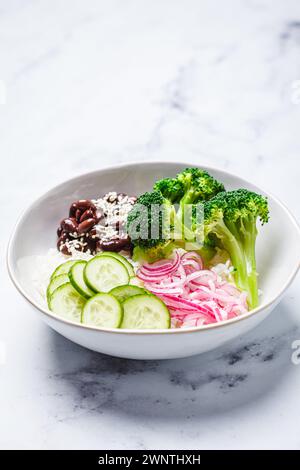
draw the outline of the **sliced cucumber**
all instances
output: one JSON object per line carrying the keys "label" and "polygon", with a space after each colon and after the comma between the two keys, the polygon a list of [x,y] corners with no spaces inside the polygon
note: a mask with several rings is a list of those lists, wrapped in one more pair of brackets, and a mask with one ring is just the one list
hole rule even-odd
{"label": "sliced cucumber", "polygon": [[170,328],[170,314],[165,304],[160,299],[153,295],[145,294],[141,295],[138,295],[131,297],[124,301],[123,306],[124,311],[122,325],[121,323],[121,328],[126,329],[166,329]]}
{"label": "sliced cucumber", "polygon": [[135,275],[134,269],[131,263],[123,256],[118,253],[106,251],[96,256],[110,256],[118,260],[127,268],[129,276],[132,277],[136,276]]}
{"label": "sliced cucumber", "polygon": [[118,299],[120,303],[124,302],[127,298],[137,295],[145,294],[146,293],[145,289],[140,288],[140,287],[129,285],[123,285],[125,286],[120,286],[116,287],[109,292],[112,295]]}
{"label": "sliced cucumber", "polygon": [[95,295],[95,292],[88,287],[84,279],[84,270],[87,263],[86,261],[82,260],[74,263],[71,267],[68,274],[69,280],[74,288],[78,291],[79,294],[88,299],[94,295]]}
{"label": "sliced cucumber", "polygon": [[112,295],[104,293],[101,293],[96,295],[92,298],[87,301],[83,309],[82,319],[82,323],[87,325],[91,325],[100,327],[113,328],[118,328],[122,322],[123,314],[123,310],[121,305],[119,301]]}
{"label": "sliced cucumber", "polygon": [[50,282],[48,286],[46,294],[47,298],[48,304],[49,305],[50,298],[55,289],[56,289],[61,285],[66,283],[70,281],[69,280],[68,274],[61,274],[57,276],[56,276],[50,280]]}
{"label": "sliced cucumber", "polygon": [[63,263],[58,266],[54,271],[51,276],[51,280],[52,279],[57,276],[63,274],[67,274],[72,266],[74,264],[78,261],[75,260],[70,260],[68,261]]}
{"label": "sliced cucumber", "polygon": [[129,276],[126,266],[114,257],[103,255],[100,256],[97,256],[88,261],[84,270],[84,279],[89,288],[97,292],[108,292],[115,287],[122,285],[128,284],[129,280]]}
{"label": "sliced cucumber", "polygon": [[59,316],[64,318],[70,320],[77,322],[81,322],[82,310],[86,301],[73,287],[70,282],[63,284],[56,289],[54,291],[50,297],[49,304],[49,309]]}

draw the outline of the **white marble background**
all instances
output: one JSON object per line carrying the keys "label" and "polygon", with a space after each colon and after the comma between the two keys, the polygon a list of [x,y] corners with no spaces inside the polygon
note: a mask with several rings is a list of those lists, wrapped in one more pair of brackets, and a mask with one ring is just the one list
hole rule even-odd
{"label": "white marble background", "polygon": [[300,0],[146,0],[0,0],[0,65],[1,251],[1,316],[0,339],[6,350],[6,359],[0,366],[0,448],[160,448],[300,448],[299,421],[300,368],[291,363],[291,342],[300,338],[299,278],[273,315],[256,330],[223,349],[198,357],[182,360],[159,362],[137,362],[111,358],[90,352],[66,340],[46,327],[13,288],[7,277],[4,261],[7,238],[20,210],[48,188],[71,176],[115,162],[150,159],[173,159],[218,166],[247,178],[276,194],[299,216],[300,93],[296,89],[300,79]]}

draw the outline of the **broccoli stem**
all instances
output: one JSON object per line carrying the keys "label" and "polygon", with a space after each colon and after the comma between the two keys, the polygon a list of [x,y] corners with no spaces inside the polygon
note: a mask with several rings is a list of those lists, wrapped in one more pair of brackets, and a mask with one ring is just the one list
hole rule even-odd
{"label": "broccoli stem", "polygon": [[196,236],[195,232],[187,227],[187,226],[183,224],[181,213],[179,216],[178,213],[174,215],[173,222],[173,226],[174,230],[172,236],[173,234],[174,239],[177,244],[185,245],[185,243],[193,243],[194,247],[191,249],[195,250],[200,249],[202,245],[196,240],[195,241]]}
{"label": "broccoli stem", "polygon": [[195,194],[193,190],[190,190],[186,192],[186,193],[181,199],[179,205],[179,207],[177,213],[178,219],[182,221],[182,223],[184,223],[185,207],[185,206],[194,204],[195,200]]}
{"label": "broccoli stem", "polygon": [[240,253],[243,253],[243,269],[239,265],[239,260],[242,259],[240,254],[236,255],[239,257],[234,263],[233,258],[235,256],[236,250],[230,251],[233,265],[236,267],[236,279],[238,286],[248,292],[248,304],[251,309],[255,308],[258,304],[258,292],[257,277],[255,253],[255,246],[257,233],[256,224],[256,219],[252,215],[235,222],[225,221],[231,233],[236,240],[240,248]]}
{"label": "broccoli stem", "polygon": [[247,292],[247,302],[250,309],[257,307],[258,303],[258,289],[256,265],[255,252],[255,247],[257,235],[256,223],[258,219],[263,223],[267,222],[269,217],[268,204],[267,199],[263,196],[245,189],[241,189],[232,191],[220,193],[205,203],[205,232],[208,239],[211,232],[217,239],[217,245],[224,248],[230,256],[232,264],[235,269],[234,276],[237,286],[241,289]]}
{"label": "broccoli stem", "polygon": [[223,220],[219,220],[215,226],[214,225],[213,231],[218,239],[220,240],[222,245],[230,255],[231,261],[234,268],[235,269],[233,274],[237,285],[241,290],[249,291],[248,278],[246,267],[247,266],[244,251],[241,245],[239,240],[234,236],[229,228],[225,224]]}
{"label": "broccoli stem", "polygon": [[249,290],[249,297],[248,302],[251,309],[257,307],[258,303],[258,296],[257,273],[256,264],[255,247],[257,234],[256,221],[254,217],[249,216],[246,220],[243,220],[243,228],[242,232],[243,236],[243,243],[245,255],[247,270]]}

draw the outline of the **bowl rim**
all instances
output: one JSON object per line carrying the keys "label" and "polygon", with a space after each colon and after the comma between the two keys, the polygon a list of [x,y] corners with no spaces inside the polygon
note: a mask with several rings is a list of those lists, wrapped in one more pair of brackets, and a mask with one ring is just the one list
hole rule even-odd
{"label": "bowl rim", "polygon": [[[143,160],[142,162],[138,161],[125,162],[113,165],[109,165],[77,175],[63,181],[49,189],[37,198],[22,211],[17,220],[10,236],[6,253],[6,262],[9,275],[12,282],[21,295],[37,310],[54,320],[75,327],[95,331],[111,333],[124,335],[129,334],[142,335],[187,334],[193,332],[198,332],[211,330],[228,326],[247,319],[258,314],[274,304],[276,305],[295,277],[300,267],[300,260],[291,273],[281,289],[271,300],[238,317],[216,323],[196,327],[167,329],[153,329],[141,330],[127,329],[105,328],[97,327],[74,322],[58,316],[53,313],[49,310],[38,304],[23,288],[20,284],[14,272],[11,261],[13,252],[12,248],[13,242],[19,226],[23,221],[29,211],[50,193],[58,189],[68,182],[79,180],[83,177],[88,177],[98,172],[121,169],[126,167],[130,167],[148,165],[166,165],[171,164],[181,166],[188,166],[192,164],[184,161],[162,160]],[[300,227],[296,219],[284,203],[271,193],[260,188],[250,181],[243,178],[236,174],[215,166],[199,165],[193,163],[192,165],[213,172],[219,172],[231,177],[238,178],[242,183],[249,184],[272,199],[280,206],[289,218],[298,234],[300,242]]]}

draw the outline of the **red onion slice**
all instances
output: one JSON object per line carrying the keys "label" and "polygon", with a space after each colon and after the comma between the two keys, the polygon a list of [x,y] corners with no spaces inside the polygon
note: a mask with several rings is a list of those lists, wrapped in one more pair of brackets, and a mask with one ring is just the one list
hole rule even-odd
{"label": "red onion slice", "polygon": [[164,302],[170,311],[172,327],[182,327],[199,326],[217,322],[221,322],[247,312],[247,294],[228,282],[211,270],[203,268],[203,263],[199,254],[195,252],[187,252],[181,255],[176,249],[173,259],[161,260],[155,263],[142,265],[138,271],[137,277],[143,281],[146,288]]}

